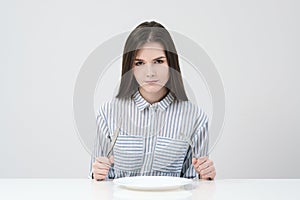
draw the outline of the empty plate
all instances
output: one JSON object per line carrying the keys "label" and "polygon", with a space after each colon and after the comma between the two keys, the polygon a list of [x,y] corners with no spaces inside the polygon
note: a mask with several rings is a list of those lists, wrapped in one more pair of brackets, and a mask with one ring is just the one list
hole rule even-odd
{"label": "empty plate", "polygon": [[180,188],[182,186],[193,183],[191,179],[177,177],[163,176],[138,176],[134,177],[127,177],[115,179],[113,181],[115,184],[129,189],[140,190],[168,190]]}

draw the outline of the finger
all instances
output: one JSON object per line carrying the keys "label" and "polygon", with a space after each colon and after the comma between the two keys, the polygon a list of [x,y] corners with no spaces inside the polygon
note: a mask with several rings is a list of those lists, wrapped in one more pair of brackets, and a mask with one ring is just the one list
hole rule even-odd
{"label": "finger", "polygon": [[97,161],[101,163],[104,163],[109,164],[109,159],[106,157],[97,157],[96,160]]}
{"label": "finger", "polygon": [[213,166],[213,162],[210,160],[207,161],[198,166],[197,170],[200,172],[201,172],[201,170],[205,169],[211,166]]}
{"label": "finger", "polygon": [[111,167],[106,164],[101,163],[97,162],[94,162],[92,166],[94,170],[95,169],[108,169]]}
{"label": "finger", "polygon": [[96,169],[96,170],[92,172],[96,175],[105,175],[106,176],[107,175],[109,170],[101,169]]}
{"label": "finger", "polygon": [[195,169],[199,168],[199,166],[206,162],[208,159],[208,157],[204,156],[206,157],[201,157],[197,159],[197,161],[194,165]]}
{"label": "finger", "polygon": [[102,170],[98,169],[94,171],[93,172],[94,179],[100,179],[98,180],[102,179],[101,180],[106,178],[108,174],[109,170]]}
{"label": "finger", "polygon": [[197,159],[196,158],[192,158],[192,164],[195,165],[197,161]]}
{"label": "finger", "polygon": [[207,168],[200,171],[200,175],[203,176],[204,176],[211,173],[215,171],[215,170],[214,166],[211,166]]}
{"label": "finger", "polygon": [[95,175],[94,178],[96,181],[100,181],[105,180],[106,176],[102,175]]}
{"label": "finger", "polygon": [[109,173],[107,172],[110,170],[102,169],[95,169],[97,170],[93,171],[93,173],[101,175],[105,175]]}
{"label": "finger", "polygon": [[198,160],[198,161],[200,164],[207,161],[208,159],[209,161],[208,156],[201,156],[203,157],[199,157]]}
{"label": "finger", "polygon": [[111,156],[109,159],[110,164],[113,164],[114,162],[114,156]]}
{"label": "finger", "polygon": [[109,167],[111,165],[109,159],[106,157],[97,157],[96,160],[97,162],[108,165]]}
{"label": "finger", "polygon": [[211,180],[215,180],[214,179],[216,175],[216,172],[214,171],[212,172],[211,172],[205,175],[201,176],[201,179]]}
{"label": "finger", "polygon": [[98,170],[108,170],[111,168],[106,165],[104,165],[96,166],[98,165],[94,166],[93,167],[93,171]]}

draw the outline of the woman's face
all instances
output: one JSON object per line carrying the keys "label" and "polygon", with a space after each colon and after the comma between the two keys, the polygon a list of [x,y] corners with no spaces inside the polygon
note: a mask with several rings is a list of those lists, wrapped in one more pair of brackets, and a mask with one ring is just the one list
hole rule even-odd
{"label": "woman's face", "polygon": [[137,54],[133,64],[133,72],[136,79],[142,91],[153,94],[160,92],[162,90],[169,79],[169,69],[167,59],[163,47],[160,43],[156,42],[150,42],[144,44],[137,52]]}

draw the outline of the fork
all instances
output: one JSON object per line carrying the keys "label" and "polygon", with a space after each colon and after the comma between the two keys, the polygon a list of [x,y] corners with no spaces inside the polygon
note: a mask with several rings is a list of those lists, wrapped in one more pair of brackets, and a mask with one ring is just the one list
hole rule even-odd
{"label": "fork", "polygon": [[113,135],[114,137],[112,139],[111,145],[107,154],[107,157],[110,157],[112,153],[112,151],[115,145],[117,139],[119,135],[120,129],[120,127],[118,127],[115,131]]}

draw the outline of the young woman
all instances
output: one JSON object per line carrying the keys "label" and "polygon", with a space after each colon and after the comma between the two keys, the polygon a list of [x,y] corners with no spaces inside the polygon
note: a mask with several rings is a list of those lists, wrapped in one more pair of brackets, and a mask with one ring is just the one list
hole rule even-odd
{"label": "young woman", "polygon": [[133,30],[128,37],[124,48],[122,64],[122,77],[117,97],[102,105],[97,116],[97,135],[91,161],[90,176],[96,180],[105,180],[128,176],[173,176],[191,178],[198,176],[202,179],[214,179],[216,174],[213,162],[207,157],[208,141],[208,118],[202,110],[188,100],[185,92],[175,46],[169,32],[159,23],[153,21],[142,23]]}

